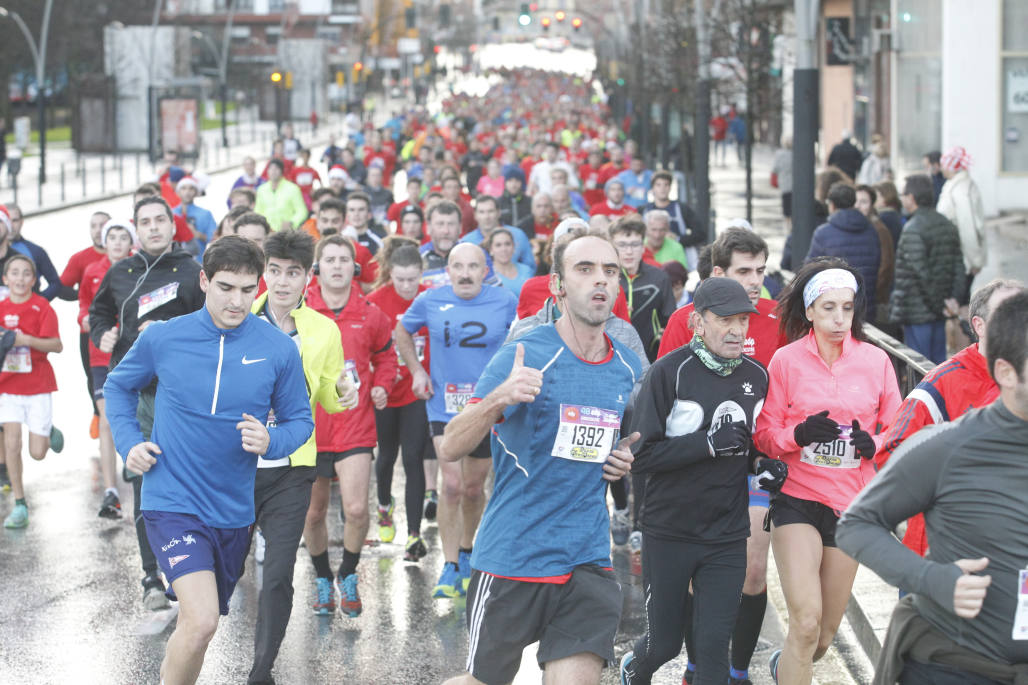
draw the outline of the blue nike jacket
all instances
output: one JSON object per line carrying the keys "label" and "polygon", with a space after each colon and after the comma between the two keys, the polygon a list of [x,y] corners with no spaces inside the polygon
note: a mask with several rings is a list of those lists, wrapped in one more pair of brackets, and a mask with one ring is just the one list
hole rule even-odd
{"label": "blue nike jacket", "polygon": [[115,369],[110,372],[104,390],[106,409],[118,451],[124,457],[135,444],[145,441],[135,414],[140,390],[158,377],[152,440],[162,450],[143,479],[141,509],[195,514],[207,525],[218,528],[241,528],[254,522],[253,496],[257,456],[243,450],[238,423],[246,412],[264,423],[273,409],[276,425],[271,430],[266,459],[286,458],[308,440],[314,428],[300,357],[294,342],[275,327],[251,314],[235,329],[224,330],[215,326],[206,307],[193,313],[149,325]]}

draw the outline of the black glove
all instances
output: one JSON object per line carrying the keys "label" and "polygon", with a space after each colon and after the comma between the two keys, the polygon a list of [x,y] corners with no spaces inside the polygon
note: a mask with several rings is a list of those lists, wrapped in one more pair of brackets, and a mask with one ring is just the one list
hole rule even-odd
{"label": "black glove", "polygon": [[761,457],[757,459],[756,468],[756,480],[760,488],[768,491],[775,492],[780,490],[788,476],[788,465],[783,461],[767,457]]}
{"label": "black glove", "polygon": [[854,447],[857,454],[861,458],[869,460],[875,457],[876,450],[876,446],[871,435],[867,431],[861,430],[858,420],[853,420],[850,436],[850,442]]}
{"label": "black glove", "polygon": [[722,457],[748,455],[751,444],[751,436],[749,428],[742,422],[731,422],[720,425],[712,434],[708,434],[707,440],[711,456],[716,458]]}
{"label": "black glove", "polygon": [[828,418],[829,411],[825,410],[817,414],[809,416],[794,428],[794,438],[798,446],[803,447],[815,443],[831,442],[839,438],[840,428],[836,421]]}

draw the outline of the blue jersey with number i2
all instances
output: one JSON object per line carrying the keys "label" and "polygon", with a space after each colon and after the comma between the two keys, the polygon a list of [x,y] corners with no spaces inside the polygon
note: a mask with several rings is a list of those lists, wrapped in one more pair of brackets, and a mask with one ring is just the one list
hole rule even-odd
{"label": "blue jersey with number i2", "polygon": [[403,327],[413,335],[424,325],[428,328],[431,353],[430,370],[433,394],[426,404],[429,421],[449,422],[466,404],[471,397],[481,372],[505,340],[510,326],[516,317],[517,299],[509,289],[484,285],[478,295],[468,301],[456,295],[452,287],[448,285],[421,293],[413,302],[401,319]]}
{"label": "blue jersey with number i2", "polygon": [[584,564],[610,565],[609,520],[605,500],[606,488],[602,468],[610,449],[617,445],[619,426],[635,380],[642,374],[640,360],[629,348],[608,338],[610,353],[602,362],[586,362],[575,355],[551,324],[545,324],[504,345],[488,365],[476,387],[474,398],[483,398],[509,377],[518,342],[525,347],[524,366],[543,370],[542,390],[533,402],[507,407],[503,421],[493,427],[491,442],[495,484],[475,541],[471,567],[496,575],[520,578],[543,578],[563,575]]}

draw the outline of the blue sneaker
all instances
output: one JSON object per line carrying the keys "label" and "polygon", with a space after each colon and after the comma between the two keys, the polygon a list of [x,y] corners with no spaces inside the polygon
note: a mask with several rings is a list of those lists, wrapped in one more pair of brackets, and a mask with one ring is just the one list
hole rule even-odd
{"label": "blue sneaker", "polygon": [[62,432],[54,426],[52,426],[49,436],[50,442],[50,449],[55,453],[59,453],[63,450],[64,444],[64,437]]}
{"label": "blue sneaker", "polygon": [[312,607],[315,614],[323,616],[329,616],[334,614],[336,607],[335,592],[333,587],[333,583],[330,579],[318,577],[316,580],[316,597]]}
{"label": "blue sneaker", "polygon": [[459,551],[458,570],[461,579],[461,583],[459,589],[461,595],[466,595],[470,581],[471,573],[471,568],[470,561],[471,555],[469,552]]}
{"label": "blue sneaker", "polygon": [[634,659],[634,652],[630,651],[622,656],[619,669],[620,677],[620,681],[621,685],[631,685],[631,680],[633,673],[629,670]]}
{"label": "blue sneaker", "polygon": [[461,595],[462,580],[457,565],[451,562],[446,562],[438,581],[433,590],[432,595],[433,598],[455,598]]}
{"label": "blue sneaker", "polygon": [[4,521],[4,527],[13,529],[16,528],[25,528],[28,523],[28,513],[26,505],[21,503],[15,505]]}
{"label": "blue sneaker", "polygon": [[335,583],[336,590],[340,597],[340,610],[352,618],[359,616],[362,611],[362,603],[357,589],[358,577],[356,573],[352,573],[343,578],[337,577]]}
{"label": "blue sneaker", "polygon": [[778,667],[782,652],[782,650],[780,649],[773,652],[769,660],[769,665],[770,673],[774,683],[778,684]]}

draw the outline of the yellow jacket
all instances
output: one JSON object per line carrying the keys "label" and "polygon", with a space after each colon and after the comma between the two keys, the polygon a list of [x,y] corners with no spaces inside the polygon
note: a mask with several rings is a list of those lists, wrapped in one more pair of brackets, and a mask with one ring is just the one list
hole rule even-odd
{"label": "yellow jacket", "polygon": [[[327,413],[338,413],[345,409],[338,404],[339,396],[335,385],[344,368],[345,361],[339,328],[332,320],[302,303],[299,307],[292,310],[291,314],[295,322],[300,340],[301,359],[313,417],[316,405],[320,404]],[[291,466],[315,466],[317,453],[314,431],[308,440],[290,456]],[[264,308],[268,295],[267,291],[256,299],[252,307],[252,312],[259,315]]]}

